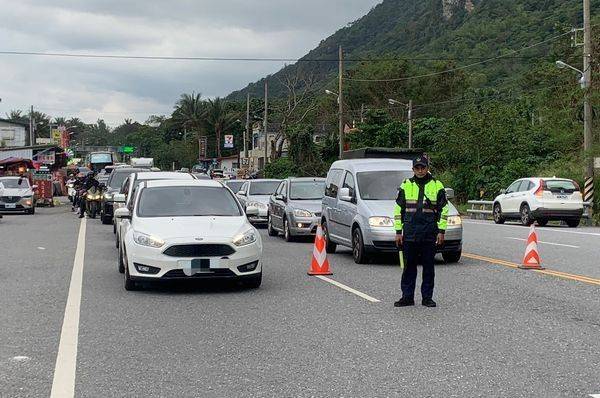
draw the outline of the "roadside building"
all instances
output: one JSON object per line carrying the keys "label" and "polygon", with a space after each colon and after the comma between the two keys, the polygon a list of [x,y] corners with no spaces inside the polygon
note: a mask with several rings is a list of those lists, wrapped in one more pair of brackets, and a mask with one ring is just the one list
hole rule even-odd
{"label": "roadside building", "polygon": [[12,121],[4,119],[0,119],[0,147],[23,147],[28,144],[27,133],[27,124]]}

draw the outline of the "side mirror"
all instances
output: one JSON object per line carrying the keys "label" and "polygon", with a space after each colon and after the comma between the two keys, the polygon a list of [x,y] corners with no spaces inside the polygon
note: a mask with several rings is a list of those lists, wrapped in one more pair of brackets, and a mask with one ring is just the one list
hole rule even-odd
{"label": "side mirror", "polygon": [[447,199],[450,200],[455,198],[455,193],[453,189],[451,188],[445,188],[446,196]]}
{"label": "side mirror", "polygon": [[285,201],[287,200],[285,196],[280,194],[276,195],[275,194],[275,199],[278,200],[286,202]]}
{"label": "side mirror", "polygon": [[350,202],[352,202],[352,197],[350,194],[350,189],[346,187],[345,188],[341,188],[339,193],[339,197],[341,201]]}
{"label": "side mirror", "polygon": [[249,216],[257,216],[259,215],[259,211],[257,207],[253,206],[250,206],[246,208],[246,215]]}
{"label": "side mirror", "polygon": [[508,193],[507,189],[501,189],[500,192],[500,194],[504,194]]}
{"label": "side mirror", "polygon": [[129,209],[124,207],[116,209],[114,214],[115,218],[120,219],[131,219],[131,215]]}
{"label": "side mirror", "polygon": [[237,194],[241,196],[247,196],[246,192],[242,191],[238,191],[238,192]]}
{"label": "side mirror", "polygon": [[125,194],[122,194],[118,193],[120,194],[115,194],[113,197],[113,201],[116,203],[126,203],[126,198]]}

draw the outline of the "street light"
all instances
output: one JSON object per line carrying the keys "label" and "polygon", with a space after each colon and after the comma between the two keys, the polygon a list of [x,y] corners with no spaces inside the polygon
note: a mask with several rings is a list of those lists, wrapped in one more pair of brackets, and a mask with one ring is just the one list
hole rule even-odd
{"label": "street light", "polygon": [[338,104],[339,102],[339,94],[337,92],[326,89],[325,92],[326,94],[336,96],[337,98]]}
{"label": "street light", "polygon": [[411,101],[410,99],[408,104],[392,99],[388,99],[388,103],[391,105],[400,105],[406,107],[408,111],[408,119],[409,135],[408,139],[409,141],[408,143],[409,149],[413,149],[413,136],[412,115],[412,107],[413,109],[412,100]]}
{"label": "street light", "polygon": [[570,65],[565,63],[565,62],[558,60],[560,61],[556,61],[556,66],[560,69],[564,69],[566,68],[571,69],[577,72],[581,77],[579,81],[582,89],[584,89],[588,87],[588,83],[585,77],[585,73],[581,70]]}

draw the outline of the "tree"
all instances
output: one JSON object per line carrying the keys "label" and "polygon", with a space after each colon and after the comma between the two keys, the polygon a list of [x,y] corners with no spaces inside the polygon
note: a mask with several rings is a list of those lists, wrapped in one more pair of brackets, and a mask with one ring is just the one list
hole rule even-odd
{"label": "tree", "polygon": [[183,126],[185,130],[193,131],[198,136],[202,130],[204,124],[206,111],[204,101],[202,101],[200,93],[193,92],[190,94],[182,94],[175,106],[175,110],[172,117]]}
{"label": "tree", "polygon": [[209,99],[206,105],[205,124],[207,130],[214,133],[215,137],[216,151],[217,158],[221,158],[222,137],[223,133],[233,128],[237,120],[237,115],[227,109],[226,103],[224,99],[218,97],[213,100]]}

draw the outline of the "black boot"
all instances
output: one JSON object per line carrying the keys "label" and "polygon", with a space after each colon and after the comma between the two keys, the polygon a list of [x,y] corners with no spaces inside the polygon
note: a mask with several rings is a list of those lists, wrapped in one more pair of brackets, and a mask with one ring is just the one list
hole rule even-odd
{"label": "black boot", "polygon": [[430,299],[423,299],[422,301],[422,305],[426,307],[432,308],[437,306],[436,302],[432,299],[428,298]]}
{"label": "black boot", "polygon": [[394,303],[394,306],[397,307],[403,307],[412,306],[415,304],[414,299],[415,298],[405,298],[403,297],[398,301]]}

